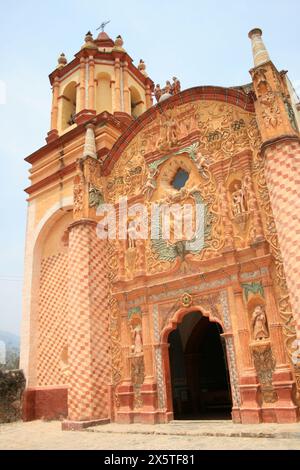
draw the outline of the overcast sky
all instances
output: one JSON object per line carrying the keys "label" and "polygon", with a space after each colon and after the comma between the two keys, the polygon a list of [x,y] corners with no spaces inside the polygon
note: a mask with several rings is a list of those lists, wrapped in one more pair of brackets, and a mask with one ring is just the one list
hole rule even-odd
{"label": "overcast sky", "polygon": [[[0,0],[0,59],[0,124],[1,192],[0,205],[2,214],[0,236],[0,329],[18,334],[21,314],[21,296],[23,268],[24,239],[26,219],[26,196],[23,190],[28,184],[27,175],[28,165],[22,160],[29,154],[43,145],[49,128],[51,95],[48,74],[55,68],[58,55],[64,51],[69,61],[83,44],[85,33],[90,29],[95,36],[96,29],[102,21],[111,19],[106,31],[113,39],[119,34],[123,36],[125,48],[137,64],[141,57],[146,63],[149,76],[156,82],[163,83],[175,75],[180,78],[183,89],[199,85],[234,86],[250,82],[249,69],[253,66],[248,31],[254,27],[262,27],[264,34],[264,40],[273,61],[278,68],[289,70],[289,77],[300,86],[299,39],[300,2],[296,0],[229,0],[225,1],[209,0],[111,0],[50,0]],[[6,86],[6,99],[3,104],[3,90]]]}

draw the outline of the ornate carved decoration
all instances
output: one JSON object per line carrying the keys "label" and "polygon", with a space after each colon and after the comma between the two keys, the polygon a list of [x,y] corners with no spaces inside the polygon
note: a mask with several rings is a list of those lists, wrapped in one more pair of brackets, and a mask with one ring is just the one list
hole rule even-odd
{"label": "ornate carved decoration", "polygon": [[257,97],[256,106],[256,112],[262,136],[264,141],[283,135],[297,132],[297,128],[294,128],[292,116],[289,112],[289,108],[286,104],[285,100],[286,92],[286,86],[280,74],[271,62],[268,62],[252,70],[251,73],[253,80],[254,89]]}
{"label": "ornate carved decoration", "polygon": [[277,401],[277,395],[274,389],[272,383],[273,373],[276,364],[272,352],[269,342],[264,344],[259,346],[254,346],[252,350],[255,368],[257,373],[258,379],[261,385],[261,389],[263,401],[267,403],[273,403]]}
{"label": "ornate carved decoration", "polygon": [[83,213],[84,205],[84,181],[83,176],[80,172],[74,179],[73,194],[73,211],[75,216],[79,216]]}
{"label": "ornate carved decoration", "polygon": [[141,394],[141,387],[144,382],[145,374],[144,358],[143,355],[131,357],[131,380],[133,385],[134,397],[134,408],[138,409],[143,407],[143,402]]}
{"label": "ornate carved decoration", "polygon": [[117,300],[112,293],[112,284],[117,276],[117,256],[114,241],[108,241],[108,259],[109,269],[108,269],[110,285],[109,303],[110,309],[110,328],[111,350],[112,379],[114,398],[116,407],[119,407],[119,399],[115,392],[116,387],[121,380],[122,374],[122,366],[120,328],[120,318],[119,305]]}
{"label": "ornate carved decoration", "polygon": [[184,307],[188,307],[192,305],[193,301],[192,296],[188,293],[184,293],[181,297],[181,303]]}
{"label": "ornate carved decoration", "polygon": [[141,408],[143,405],[142,399],[140,391],[142,383],[144,382],[145,372],[143,349],[142,326],[141,309],[139,308],[135,308],[134,312],[131,308],[129,320],[129,325],[131,336],[131,352],[130,356],[131,372],[131,378],[133,386],[134,394],[134,408]]}
{"label": "ornate carved decoration", "polygon": [[254,281],[250,283],[242,283],[241,285],[243,289],[244,294],[246,301],[248,301],[249,293],[256,294],[258,293],[259,294],[263,297],[264,297],[264,290],[262,285],[260,281]]}
{"label": "ornate carved decoration", "polygon": [[89,190],[89,207],[93,207],[97,209],[99,205],[103,204],[104,200],[102,192],[98,189],[97,190],[94,186],[90,185]]}
{"label": "ornate carved decoration", "polygon": [[261,97],[260,101],[262,109],[262,115],[266,128],[270,127],[275,128],[282,123],[281,113],[278,105],[276,101],[276,94],[270,91]]}
{"label": "ornate carved decoration", "polygon": [[199,141],[198,155],[195,154],[194,159],[200,170],[205,172],[205,166],[231,156],[249,148],[249,134],[248,129],[253,118],[252,114],[232,105],[209,101],[195,101],[197,102],[172,107],[162,113],[158,107],[156,116],[129,144],[122,156],[116,163],[108,180],[105,190],[105,200],[109,202],[115,201],[122,195],[128,196],[141,194],[143,183],[148,177],[144,155],[169,151],[192,134],[194,140]]}

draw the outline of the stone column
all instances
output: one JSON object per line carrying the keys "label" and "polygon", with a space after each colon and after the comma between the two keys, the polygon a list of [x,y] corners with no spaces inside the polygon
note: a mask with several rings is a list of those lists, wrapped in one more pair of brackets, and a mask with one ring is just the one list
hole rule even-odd
{"label": "stone column", "polygon": [[143,407],[141,411],[141,421],[148,423],[156,423],[158,419],[157,410],[157,385],[154,376],[154,363],[152,337],[151,332],[152,328],[149,313],[147,306],[144,306],[142,311],[143,343],[144,360],[145,370],[145,377],[144,382],[141,388],[141,393],[143,401]]}
{"label": "stone column", "polygon": [[130,95],[130,91],[128,85],[128,62],[125,61],[123,65],[123,90],[124,108],[124,112],[125,112],[130,115],[131,114]]}
{"label": "stone column", "polygon": [[115,80],[111,80],[110,83],[111,90],[112,102],[112,113],[114,113],[117,109],[116,105],[115,88]]}
{"label": "stone column", "polygon": [[68,349],[69,371],[68,404],[68,420],[63,423],[63,429],[80,429],[94,422],[108,422],[110,413],[109,408],[109,386],[111,379],[110,350],[109,321],[109,289],[107,273],[107,241],[99,239],[96,234],[96,223],[89,219],[80,219],[69,226],[69,318]]}
{"label": "stone column", "polygon": [[262,151],[265,161],[265,176],[276,226],[284,270],[296,327],[297,337],[300,339],[300,242],[300,235],[299,231],[300,219],[300,138],[290,101],[282,76],[271,61],[262,40],[262,31],[257,28],[249,33],[252,44],[254,67],[251,72],[256,99],[255,103],[256,117],[262,139]]}
{"label": "stone column", "polygon": [[268,322],[272,351],[275,361],[275,369],[273,373],[273,378],[272,383],[277,396],[277,400],[273,406],[274,410],[273,412],[276,418],[276,422],[280,423],[293,422],[297,422],[298,416],[298,411],[297,407],[294,403],[293,398],[296,385],[292,375],[291,370],[288,364],[284,345],[284,341],[282,329],[282,325],[277,308],[271,281],[266,280],[263,282],[266,304],[266,310]]}
{"label": "stone column", "polygon": [[251,370],[251,372],[254,372],[254,368],[252,360],[249,346],[251,339],[249,328],[249,323],[247,317],[247,312],[244,305],[243,296],[243,290],[239,287],[234,290],[236,310],[237,314],[239,340],[240,344],[241,356],[240,360],[242,365],[242,374],[247,371]]}
{"label": "stone column", "polygon": [[121,111],[121,103],[120,84],[120,61],[119,57],[116,57],[115,60],[115,66],[114,64],[115,72],[115,94],[114,92],[115,98],[115,107],[114,112],[119,111]]}
{"label": "stone column", "polygon": [[266,62],[270,61],[270,58],[266,48],[262,39],[262,33],[261,29],[257,28],[256,28],[252,30],[251,30],[248,35],[251,40],[252,46],[252,50],[254,62],[255,67],[260,65]]}
{"label": "stone column", "polygon": [[146,88],[146,109],[148,109],[152,107],[153,103],[151,91],[150,85],[151,84],[147,83]]}
{"label": "stone column", "polygon": [[47,141],[48,143],[54,140],[58,137],[58,108],[59,86],[59,82],[58,77],[55,77],[53,85],[52,98],[51,122],[51,127],[50,131],[47,136]]}
{"label": "stone column", "polygon": [[278,236],[289,295],[296,325],[297,337],[300,341],[300,233],[299,229],[300,225],[300,143],[299,138],[279,141],[270,145],[265,148],[265,175],[268,188]]}
{"label": "stone column", "polygon": [[121,315],[121,336],[120,340],[121,344],[122,368],[122,379],[120,383],[117,388],[117,393],[119,400],[120,405],[117,411],[116,416],[116,421],[120,423],[131,423],[133,420],[134,396],[133,387],[131,377],[131,367],[130,363],[131,347],[131,339],[129,330],[128,321],[127,311],[123,311]]}
{"label": "stone column", "polygon": [[58,126],[58,106],[59,86],[59,82],[57,76],[54,81],[53,88],[53,99],[52,104],[51,123],[51,130],[57,130]]}
{"label": "stone column", "polygon": [[86,107],[86,61],[84,57],[80,57],[80,75],[79,96],[79,106],[78,110],[79,112],[85,109]]}
{"label": "stone column", "polygon": [[93,56],[89,56],[89,82],[88,86],[89,110],[95,111],[95,89],[94,91],[95,83],[95,67],[94,58]]}
{"label": "stone column", "polygon": [[85,141],[83,152],[83,157],[91,157],[97,159],[97,155],[95,137],[95,132],[94,130],[95,128],[93,124],[87,124],[86,128]]}
{"label": "stone column", "polygon": [[[238,357],[240,366],[239,377],[239,387],[241,399],[240,409],[240,418],[241,422],[246,424],[257,423],[261,422],[261,411],[258,402],[258,394],[259,386],[251,355],[250,347],[251,337],[249,327],[248,314],[243,297],[243,290],[238,282],[233,288],[235,309],[237,322],[237,327],[239,343]],[[233,407],[233,416],[238,422],[238,410],[236,406]],[[224,338],[227,340],[227,347],[230,340],[230,336]],[[229,348],[233,346],[229,344]]]}

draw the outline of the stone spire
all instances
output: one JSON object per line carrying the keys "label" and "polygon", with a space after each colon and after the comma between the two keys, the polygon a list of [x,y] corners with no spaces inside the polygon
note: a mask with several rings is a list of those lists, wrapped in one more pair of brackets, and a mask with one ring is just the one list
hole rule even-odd
{"label": "stone spire", "polygon": [[85,142],[84,147],[83,153],[83,157],[91,157],[97,159],[96,145],[95,141],[94,126],[93,124],[88,124],[86,128]]}
{"label": "stone spire", "polygon": [[254,66],[257,67],[271,60],[270,59],[270,58],[267,50],[263,42],[262,37],[262,30],[258,28],[255,28],[250,31],[248,35],[251,41],[252,45],[253,58],[254,62]]}

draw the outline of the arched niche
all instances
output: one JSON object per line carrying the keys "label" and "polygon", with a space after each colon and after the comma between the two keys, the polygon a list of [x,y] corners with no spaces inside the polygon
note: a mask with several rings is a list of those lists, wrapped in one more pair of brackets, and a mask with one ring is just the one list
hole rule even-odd
{"label": "arched niche", "polygon": [[112,113],[112,99],[111,80],[111,76],[107,73],[102,72],[97,75],[96,98],[96,110],[97,114],[106,111]]}
{"label": "arched niche", "polygon": [[138,90],[133,86],[131,86],[130,89],[130,99],[131,111],[131,115],[136,118],[140,116],[144,111],[144,102]]}
{"label": "arched niche", "polygon": [[[61,237],[64,238],[65,227],[72,219],[72,198],[64,198],[61,202],[54,205],[48,210],[32,232],[30,238],[27,238],[25,266],[25,275],[23,305],[22,336],[20,366],[24,371],[27,381],[27,386],[33,387],[38,385],[37,370],[37,358],[39,338],[37,333],[38,329],[40,297],[40,278],[42,261],[47,254],[46,245],[48,240],[54,237],[50,234],[56,232],[55,227],[61,225]],[[60,234],[54,235],[59,238]],[[53,243],[54,248],[56,243]]]}
{"label": "arched niche", "polygon": [[75,123],[76,107],[77,106],[76,99],[77,85],[75,81],[72,81],[65,87],[61,96],[62,100],[61,124],[61,130],[64,130]]}

